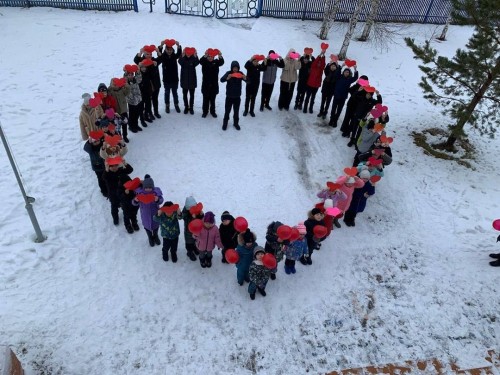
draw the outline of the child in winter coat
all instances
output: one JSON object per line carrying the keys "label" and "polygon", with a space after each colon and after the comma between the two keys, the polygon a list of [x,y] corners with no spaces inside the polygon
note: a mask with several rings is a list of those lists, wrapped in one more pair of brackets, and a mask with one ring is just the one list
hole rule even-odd
{"label": "child in winter coat", "polygon": [[199,252],[199,258],[201,267],[203,268],[207,267],[210,268],[212,264],[212,252],[216,245],[220,249],[224,248],[221,242],[220,235],[218,228],[215,224],[215,217],[213,212],[209,211],[204,214],[203,221],[203,227],[199,235],[192,236],[196,239],[196,246]]}
{"label": "child in winter coat", "polygon": [[325,57],[324,55],[325,51],[321,51],[321,52],[312,63],[311,66],[309,76],[306,83],[306,92],[305,96],[303,109],[303,113],[306,113],[309,109],[309,113],[313,113],[314,102],[318,90],[321,86],[322,78],[323,71],[325,67]]}
{"label": "child in winter coat", "polygon": [[[283,245],[287,245],[287,242],[280,239],[277,234],[277,230],[283,223],[276,221],[269,224],[267,229],[266,238],[265,249],[266,253],[270,253],[274,255],[278,264],[283,258],[284,254],[283,249]],[[272,268],[270,277],[272,281],[276,279],[277,267],[273,269]]]}
{"label": "child in winter coat", "polygon": [[223,245],[222,252],[222,263],[228,263],[225,257],[225,254],[228,249],[236,249],[237,245],[238,245],[237,238],[238,233],[234,227],[234,218],[228,211],[224,211],[221,216],[221,223],[219,227],[220,238]]}
{"label": "child in winter coat", "polygon": [[256,246],[254,250],[254,260],[251,264],[249,268],[249,276],[250,282],[248,287],[248,291],[250,295],[251,300],[255,300],[255,293],[257,289],[261,295],[265,297],[266,295],[265,288],[270,276],[271,271],[264,266],[262,262],[262,258],[264,257],[265,253],[264,249],[260,246]]}
{"label": "child in winter coat", "polygon": [[302,107],[306,90],[307,82],[310,72],[312,64],[315,59],[312,55],[312,50],[310,51],[305,47],[303,56],[300,57],[300,61],[301,65],[298,74],[297,92],[296,97],[294,109],[297,110],[297,109],[302,110]]}
{"label": "child in winter coat", "polygon": [[256,97],[259,89],[260,83],[260,73],[267,70],[266,60],[262,64],[256,59],[256,55],[253,55],[245,64],[245,69],[247,69],[247,79],[245,104],[244,109],[243,116],[247,116],[248,112],[252,117],[256,117],[254,112]]}
{"label": "child in winter coat", "polygon": [[177,256],[178,241],[180,233],[179,219],[182,219],[182,213],[177,204],[174,205],[171,201],[167,201],[163,206],[163,209],[158,210],[157,214],[153,216],[153,220],[160,225],[161,235],[163,237],[162,256],[166,263],[169,259],[168,251],[170,250],[172,262],[176,263],[178,259]]}
{"label": "child in winter coat", "polygon": [[116,113],[117,109],[117,103],[115,98],[110,95],[108,95],[108,90],[107,86],[103,83],[99,83],[97,91],[101,97],[101,104],[100,104],[103,110],[104,111],[105,111],[110,108],[112,108]]}
{"label": "child in winter coat", "polygon": [[349,68],[344,68],[344,64],[341,67],[337,69],[337,81],[335,85],[334,94],[334,98],[332,104],[331,117],[330,115],[329,125],[333,127],[337,127],[337,122],[349,93],[349,89],[352,83],[353,83],[358,79],[358,75],[357,66],[353,67],[355,72],[354,76]]}
{"label": "child in winter coat", "polygon": [[[147,233],[150,246],[160,245],[161,242],[158,236],[159,223],[153,220],[154,215],[158,212],[160,206],[163,202],[163,198],[161,188],[155,187],[153,179],[147,173],[142,183],[142,188],[135,189],[136,197],[132,202],[135,206],[139,206],[141,214],[142,223]],[[147,195],[152,193],[154,196],[154,200],[149,203],[144,203],[138,200],[139,195]]]}
{"label": "child in winter coat", "polygon": [[383,143],[380,136],[378,137],[368,151],[363,153],[357,154],[358,160],[359,162],[363,162],[367,161],[371,157],[373,157],[382,159],[382,163],[383,167],[390,165],[392,162],[392,151],[389,142]]}
{"label": "child in winter coat", "polygon": [[361,187],[355,189],[352,195],[352,199],[349,208],[345,213],[344,217],[344,221],[348,227],[355,227],[355,220],[357,213],[363,212],[366,206],[367,200],[369,197],[375,194],[375,186],[371,183],[370,178],[370,174],[367,170],[363,170],[360,174],[360,178],[365,184]]}
{"label": "child in winter coat", "polygon": [[213,118],[217,117],[215,104],[216,102],[216,98],[219,92],[219,68],[225,63],[220,50],[216,60],[207,50],[202,58],[200,58],[200,64],[202,67],[202,84],[201,89],[203,97],[202,112],[202,117],[206,118],[209,110]]}
{"label": "child in winter coat", "polygon": [[320,110],[318,116],[325,120],[328,113],[331,101],[333,97],[334,92],[336,83],[338,79],[337,69],[340,69],[336,61],[332,61],[325,66],[324,73],[325,77],[323,81],[321,90],[322,96]]}
{"label": "child in winter coat", "polygon": [[181,67],[180,78],[180,83],[182,90],[183,94],[184,110],[184,114],[190,113],[192,116],[194,113],[194,98],[195,90],[197,86],[196,66],[200,64],[200,61],[197,54],[195,49],[194,54],[186,55],[186,49],[183,49],[181,58],[179,58],[178,63]]}
{"label": "child in winter coat", "polygon": [[105,183],[107,188],[108,198],[110,202],[111,206],[111,213],[113,220],[114,225],[118,225],[119,223],[120,192],[122,188],[120,182],[120,178],[124,175],[128,175],[133,172],[132,166],[128,164],[125,160],[121,160],[120,164],[115,161],[112,165],[110,160],[108,158],[105,162],[105,170],[103,173],[102,178]]}
{"label": "child in winter coat", "polygon": [[193,196],[188,196],[185,201],[185,204],[182,211],[182,215],[184,222],[184,232],[185,246],[187,253],[188,258],[192,261],[197,261],[196,255],[198,255],[198,250],[196,247],[195,240],[192,234],[189,230],[189,224],[195,219],[203,219],[203,213],[193,214],[190,212],[190,208],[195,206],[197,203]]}
{"label": "child in winter coat", "polygon": [[293,57],[296,52],[291,48],[284,59],[284,65],[280,79],[280,93],[278,101],[278,110],[284,110],[282,109],[288,110],[293,97],[294,88],[298,78],[297,70],[301,68],[301,61]]}
{"label": "child in winter coat", "polygon": [[272,60],[271,56],[276,55],[274,50],[270,50],[267,57],[266,62],[267,69],[264,71],[262,79],[261,100],[260,109],[261,113],[265,108],[269,110],[273,110],[272,109],[269,104],[272,93],[274,88],[274,84],[277,76],[277,68],[284,68],[284,60],[279,56]]}
{"label": "child in winter coat", "polygon": [[107,197],[108,195],[106,184],[103,179],[102,176],[105,169],[105,163],[104,159],[100,156],[100,152],[103,140],[103,138],[96,139],[89,137],[83,148],[89,155],[92,169],[97,177],[99,187],[101,192],[104,197]]}
{"label": "child in winter coat", "polygon": [[325,238],[317,238],[314,233],[314,227],[319,226],[317,225],[325,226],[324,216],[320,209],[314,208],[308,214],[309,218],[304,222],[307,231],[306,236],[307,243],[308,249],[308,254],[301,257],[300,262],[304,265],[312,265],[312,254],[316,248],[317,250],[321,246],[320,242]]}
{"label": "child in winter coat", "polygon": [[[322,199],[324,204],[323,208],[325,209],[330,207],[334,207],[338,207],[339,202],[347,199],[346,194],[339,188],[342,187],[338,184],[326,184],[329,186],[325,189],[324,189],[317,193],[317,197]],[[342,227],[338,221],[338,218],[333,218],[332,223],[338,228]],[[331,202],[331,206],[329,201],[328,205],[329,207],[327,207],[326,203],[329,199]],[[327,227],[328,229],[328,224]]]}
{"label": "child in winter coat", "polygon": [[224,114],[222,130],[227,130],[228,123],[231,110],[233,110],[233,125],[237,131],[241,129],[239,125],[239,109],[241,102],[242,81],[246,81],[246,76],[240,72],[240,66],[238,61],[232,61],[229,72],[228,70],[221,78],[219,82],[226,83],[225,113]]}
{"label": "child in winter coat", "polygon": [[[178,96],[179,77],[178,70],[178,60],[182,54],[182,47],[177,40],[174,45],[165,44],[165,41],[161,41],[160,50],[165,46],[160,57],[160,63],[161,61],[164,91],[165,111],[166,113],[170,113],[170,91],[172,95],[175,109],[178,114],[180,111]],[[172,48],[176,45],[176,51]]]}
{"label": "child in winter coat", "polygon": [[130,88],[126,80],[124,81],[126,82],[123,86],[119,86],[114,78],[110,80],[110,84],[108,87],[108,91],[109,95],[116,99],[117,107],[117,115],[122,119],[121,124],[121,131],[124,139],[128,144],[128,133],[127,129],[128,119],[128,110],[127,97],[130,93]]}
{"label": "child in winter coat", "polygon": [[87,92],[82,95],[83,101],[79,118],[80,127],[82,140],[87,140],[91,131],[99,130],[98,129],[96,122],[104,113],[101,106],[90,101],[91,97]]}
{"label": "child in winter coat", "polygon": [[285,254],[286,256],[284,269],[286,274],[295,274],[296,272],[295,265],[296,261],[308,255],[308,250],[307,241],[305,237],[307,231],[306,227],[303,222],[294,227],[299,231],[300,237],[296,240],[285,246]]}
{"label": "child in winter coat", "polygon": [[144,109],[144,105],[141,93],[140,84],[142,81],[142,76],[139,70],[135,74],[132,70],[131,72],[125,71],[124,76],[127,80],[128,85],[130,89],[129,94],[126,99],[128,104],[129,116],[129,129],[132,133],[136,133],[143,130],[139,125],[139,118],[142,125],[146,124],[143,113]]}
{"label": "child in winter coat", "polygon": [[135,231],[139,231],[140,229],[138,225],[137,214],[140,207],[133,205],[132,201],[133,201],[136,195],[134,190],[130,190],[125,187],[124,184],[131,180],[128,175],[120,176],[120,185],[121,187],[119,197],[120,201],[120,205],[123,211],[124,225],[128,233],[131,234]]}
{"label": "child in winter coat", "polygon": [[344,192],[346,196],[346,199],[338,202],[337,207],[344,212],[349,208],[352,199],[352,195],[355,188],[359,188],[364,185],[364,181],[358,177],[340,176],[335,182],[341,185],[340,190]]}
{"label": "child in winter coat", "polygon": [[236,249],[239,256],[239,260],[236,265],[237,269],[237,280],[239,285],[243,285],[244,281],[250,282],[248,271],[253,258],[253,254],[254,250],[258,245],[256,242],[256,236],[248,227],[246,231],[238,234],[238,245]]}

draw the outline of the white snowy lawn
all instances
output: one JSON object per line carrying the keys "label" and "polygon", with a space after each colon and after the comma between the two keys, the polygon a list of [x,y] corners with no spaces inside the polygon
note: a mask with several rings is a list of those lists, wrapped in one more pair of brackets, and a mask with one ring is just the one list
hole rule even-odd
{"label": "white snowy lawn", "polygon": [[[389,135],[394,136],[394,161],[353,228],[336,229],[307,267],[298,265],[297,275],[285,275],[281,263],[277,279],[268,283],[268,296],[251,301],[245,288],[237,286],[235,266],[221,264],[217,251],[212,269],[204,269],[186,257],[181,239],[178,264],[162,262],[160,247],[150,248],[144,231],[130,235],[112,224],[108,202],[101,197],[79,134],[78,121],[82,93],[95,91],[99,82],[109,83],[142,46],[171,38],[198,49],[219,48],[227,61],[220,74],[236,59],[242,66],[251,55],[311,46],[319,52],[318,23],[270,19],[216,20],[162,14],[159,5],[154,14],[87,12],[52,9],[0,8],[1,120],[30,195],[36,197],[35,210],[48,241],[37,245],[16,182],[2,148],[0,154],[2,205],[0,216],[0,344],[11,345],[30,374],[289,374],[320,373],[348,367],[434,357],[457,361],[463,369],[483,365],[487,348],[499,348],[500,269],[488,266],[488,253],[500,251],[491,222],[500,216],[497,159],[499,143],[470,131],[471,142],[479,149],[472,170],[424,155],[413,143],[410,132],[432,126],[442,127],[447,121],[421,97],[417,64],[401,39],[384,51],[353,41],[348,54],[381,92],[390,112]],[[293,225],[302,220],[316,201],[315,193],[352,163],[353,153],[338,130],[329,128],[314,115],[273,110],[241,120],[242,131],[221,131],[225,86],[217,100],[219,119],[201,119],[201,92],[196,93],[194,116],[171,113],[131,138],[127,159],[135,170],[132,177],[151,174],[166,199],[182,204],[191,193],[219,218],[223,210],[246,217],[263,246],[266,226],[275,219]],[[447,42],[435,45],[447,57],[464,45],[473,30],[451,26]],[[420,42],[431,36],[436,25],[415,25],[406,31]],[[338,25],[331,30],[329,54],[338,52],[346,25]],[[278,91],[275,87],[271,105],[277,108]]]}

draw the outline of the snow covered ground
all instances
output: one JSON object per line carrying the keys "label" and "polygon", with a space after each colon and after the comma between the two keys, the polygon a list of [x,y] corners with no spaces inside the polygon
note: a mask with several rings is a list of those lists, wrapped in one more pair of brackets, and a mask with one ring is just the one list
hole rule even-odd
{"label": "snow covered ground", "polygon": [[[128,236],[123,226],[113,227],[108,202],[101,197],[79,134],[78,121],[82,93],[95,91],[99,82],[109,83],[144,45],[171,38],[198,49],[220,48],[226,60],[225,71],[234,58],[242,64],[252,55],[273,49],[284,55],[292,46],[300,51],[307,45],[319,50],[318,23],[263,18],[254,20],[221,20],[167,15],[159,13],[107,13],[35,8],[29,9],[4,8],[0,9],[1,87],[0,118],[30,195],[36,197],[35,210],[48,241],[37,245],[15,180],[2,148],[0,154],[2,205],[0,216],[0,343],[12,346],[31,374],[286,374],[321,373],[341,368],[433,357],[457,361],[463,369],[483,365],[486,348],[500,348],[500,270],[489,266],[488,253],[500,251],[491,222],[500,216],[497,157],[499,142],[469,133],[478,151],[473,170],[427,156],[413,144],[410,132],[432,126],[443,126],[447,121],[424,100],[417,85],[421,75],[410,51],[400,39],[384,52],[353,40],[348,53],[381,92],[391,116],[387,134],[395,137],[393,162],[354,228],[337,229],[314,256],[314,264],[288,277],[280,266],[277,280],[268,283],[268,296],[251,301],[245,288],[237,286],[234,266],[221,264],[218,251],[212,269],[204,269],[186,257],[181,239],[178,264],[162,262],[160,247],[150,248],[144,231]],[[151,174],[166,199],[182,204],[191,193],[219,218],[223,210],[246,217],[263,246],[266,227],[273,219],[296,225],[316,201],[315,193],[352,163],[353,152],[338,131],[317,120],[316,114],[269,111],[241,120],[242,131],[221,131],[225,86],[217,100],[219,119],[201,119],[201,92],[196,92],[195,115],[168,114],[141,133],[132,135],[127,159],[135,170],[132,177]],[[447,42],[435,45],[447,57],[466,43],[472,29],[451,26]],[[414,25],[406,33],[420,41],[430,37],[437,26]],[[333,26],[329,54],[338,52],[346,25]],[[276,108],[278,92],[275,88],[271,105]]]}

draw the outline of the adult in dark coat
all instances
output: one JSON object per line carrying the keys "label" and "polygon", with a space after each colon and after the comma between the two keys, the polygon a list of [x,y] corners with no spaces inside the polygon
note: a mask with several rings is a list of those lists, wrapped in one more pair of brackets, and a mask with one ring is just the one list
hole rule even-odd
{"label": "adult in dark coat", "polygon": [[102,177],[107,186],[108,196],[111,206],[111,213],[113,220],[114,225],[119,225],[119,218],[118,213],[120,205],[120,190],[121,192],[120,182],[123,178],[124,175],[128,175],[133,172],[132,166],[123,161],[122,164],[109,165],[103,173]]}
{"label": "adult in dark coat", "polygon": [[339,76],[337,71],[341,69],[336,62],[330,62],[325,66],[324,73],[325,77],[322,84],[322,96],[320,110],[318,117],[325,119],[329,109],[330,104],[334,94],[336,83],[339,77]]}
{"label": "adult in dark coat", "polygon": [[[141,48],[140,52],[134,57],[134,62],[138,64],[145,59],[150,59],[155,63],[148,68],[148,74],[150,75],[151,93],[151,102],[153,109],[155,118],[161,118],[158,107],[158,99],[161,87],[161,82],[159,68],[158,66],[161,64],[161,54],[160,50],[156,46],[157,57],[153,57],[152,53],[145,51]],[[146,107],[149,104],[145,102]]]}
{"label": "adult in dark coat", "polygon": [[173,47],[166,46],[164,41],[162,41],[160,47],[160,51],[164,48],[159,58],[161,62],[162,70],[162,76],[164,91],[165,112],[170,114],[170,91],[172,95],[175,109],[177,113],[180,113],[178,94],[179,79],[178,68],[178,60],[181,56],[182,52],[182,48],[178,41],[174,44],[177,46],[175,53]]}
{"label": "adult in dark coat", "polygon": [[303,256],[300,258],[300,262],[305,265],[312,265],[312,254],[314,250],[319,248],[320,244],[318,243],[325,238],[316,238],[314,234],[314,227],[320,225],[326,227],[325,223],[323,219],[324,216],[320,209],[315,208],[310,211],[308,215],[308,219],[304,223],[307,231],[306,235],[306,239],[308,248],[308,256]]}
{"label": "adult in dark coat", "polygon": [[132,190],[129,190],[124,187],[125,183],[131,180],[131,179],[128,175],[124,174],[119,176],[119,193],[120,205],[122,209],[123,213],[124,225],[128,233],[132,233],[135,231],[139,231],[140,229],[138,225],[137,214],[140,206],[133,205],[132,201],[136,197],[136,193]]}
{"label": "adult in dark coat", "polygon": [[269,54],[265,62],[267,68],[263,74],[262,80],[261,99],[260,109],[261,113],[265,108],[272,111],[272,109],[269,104],[272,93],[277,76],[277,68],[284,68],[285,64],[283,59],[280,57],[274,60],[269,57],[270,54],[275,54],[274,50],[270,50]]}
{"label": "adult in dark coat", "polygon": [[222,254],[222,263],[228,263],[225,257],[225,254],[228,249],[236,249],[238,243],[237,241],[238,233],[234,227],[234,218],[228,211],[224,211],[221,216],[221,223],[219,227],[220,238],[223,245]]}
{"label": "adult in dark coat", "polygon": [[245,63],[245,68],[247,71],[247,79],[246,92],[245,105],[244,109],[243,116],[247,116],[248,112],[252,117],[256,117],[254,112],[256,97],[259,89],[260,83],[260,73],[266,70],[267,66],[265,62],[261,63],[255,59],[256,55],[255,54],[252,58]]}
{"label": "adult in dark coat", "polygon": [[350,134],[350,140],[348,144],[349,148],[350,147],[355,144],[361,132],[361,128],[359,125],[360,121],[366,117],[371,109],[377,104],[382,104],[382,97],[378,90],[374,92],[377,96],[377,100],[373,97],[373,93],[367,92],[364,91],[358,92],[357,105],[352,118],[349,126]]}
{"label": "adult in dark coat", "polygon": [[233,124],[236,129],[240,131],[239,120],[239,109],[241,101],[242,81],[246,81],[246,76],[240,72],[240,64],[236,61],[231,62],[231,70],[227,71],[220,79],[221,82],[226,82],[226,88],[225,111],[222,129],[226,131],[231,111],[233,109]]}
{"label": "adult in dark coat", "polygon": [[100,155],[100,150],[102,146],[103,142],[103,138],[99,139],[93,139],[89,137],[85,143],[83,148],[89,155],[92,169],[95,173],[97,177],[99,187],[101,192],[104,197],[108,197],[107,187],[105,182],[102,177],[103,173],[105,169],[105,164],[104,160]]}
{"label": "adult in dark coat", "polygon": [[204,55],[200,60],[200,64],[202,67],[202,85],[201,89],[203,96],[202,113],[202,117],[205,118],[209,111],[214,118],[217,117],[215,104],[216,98],[219,92],[219,68],[225,63],[221,53],[218,54],[217,59],[209,55],[207,50]]}
{"label": "adult in dark coat", "polygon": [[142,127],[147,127],[146,121],[147,122],[152,123],[155,118],[152,111],[153,79],[152,77],[153,73],[151,67],[146,66],[139,62],[142,80],[139,82],[139,86],[143,103],[143,118],[145,122],[141,122]]}
{"label": "adult in dark coat", "polygon": [[301,66],[299,70],[298,75],[297,91],[294,109],[297,110],[297,109],[302,110],[302,106],[306,91],[307,86],[307,82],[310,72],[311,66],[315,58],[310,54],[306,54],[304,51],[304,55],[300,57]]}
{"label": "adult in dark coat", "polygon": [[[358,82],[349,88],[348,93],[350,95],[349,99],[347,103],[343,121],[340,129],[342,133],[342,137],[349,137],[349,125],[351,120],[354,115],[356,109],[358,98],[358,93],[362,92],[363,88]],[[368,77],[365,75],[363,75],[358,78],[368,81]]]}
{"label": "adult in dark coat", "polygon": [[[189,114],[194,114],[194,96],[195,90],[197,86],[197,80],[196,67],[200,62],[196,52],[193,55],[187,56],[184,48],[184,51],[182,51],[182,55],[178,62],[181,67],[181,71],[180,82],[183,93],[184,110],[184,114],[191,113]],[[187,98],[189,93],[189,99]]]}
{"label": "adult in dark coat", "polygon": [[334,95],[329,125],[333,127],[337,127],[337,122],[348,96],[350,87],[358,78],[358,72],[356,66],[354,66],[355,73],[353,75],[350,69],[346,68],[342,71],[341,67],[337,71],[338,76],[334,91]]}

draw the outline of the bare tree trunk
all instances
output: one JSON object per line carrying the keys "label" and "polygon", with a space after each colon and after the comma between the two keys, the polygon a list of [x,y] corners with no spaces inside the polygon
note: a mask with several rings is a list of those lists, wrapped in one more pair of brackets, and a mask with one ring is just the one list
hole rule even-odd
{"label": "bare tree trunk", "polygon": [[326,40],[328,37],[328,33],[336,17],[338,11],[340,0],[325,0],[324,13],[322,24],[320,28],[319,37],[322,40]]}
{"label": "bare tree trunk", "polygon": [[451,20],[451,16],[449,16],[444,26],[441,35],[436,39],[443,41],[447,40],[446,39],[446,36],[449,26]]}
{"label": "bare tree trunk", "polygon": [[380,0],[371,0],[371,5],[368,17],[367,18],[364,28],[361,35],[358,39],[360,41],[367,41],[369,37],[372,27],[375,22],[375,19],[378,13],[378,12],[380,5]]}
{"label": "bare tree trunk", "polygon": [[339,60],[344,60],[346,57],[347,50],[349,46],[353,33],[354,33],[357,22],[362,9],[367,0],[358,0],[353,14],[350,19],[348,31],[346,32],[342,46],[340,51],[338,55]]}

